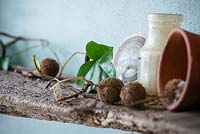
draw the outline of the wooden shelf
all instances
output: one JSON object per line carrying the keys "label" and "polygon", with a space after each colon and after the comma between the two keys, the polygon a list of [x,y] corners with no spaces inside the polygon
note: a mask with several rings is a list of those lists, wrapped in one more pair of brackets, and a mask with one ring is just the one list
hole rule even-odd
{"label": "wooden shelf", "polygon": [[81,124],[91,126],[109,128],[115,128],[125,130],[130,130],[149,133],[190,133],[194,134],[196,133],[200,133],[200,111],[192,112],[181,112],[177,113],[173,112],[156,110],[151,109],[147,110],[139,110],[127,108],[123,106],[119,105],[107,105],[101,102],[97,101],[93,99],[79,98],[61,102],[55,102],[52,95],[52,91],[45,88],[47,82],[39,79],[32,79],[24,77],[20,74],[12,72],[4,73],[1,70],[0,75],[0,113],[11,115],[48,120],[58,121],[62,122],[71,123]]}

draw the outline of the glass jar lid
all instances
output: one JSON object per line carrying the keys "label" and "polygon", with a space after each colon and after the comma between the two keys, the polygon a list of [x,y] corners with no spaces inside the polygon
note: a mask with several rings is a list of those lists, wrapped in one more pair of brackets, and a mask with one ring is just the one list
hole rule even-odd
{"label": "glass jar lid", "polygon": [[148,15],[148,21],[153,21],[168,22],[179,22],[183,21],[183,15],[181,14],[171,14],[157,13],[151,13],[149,14]]}

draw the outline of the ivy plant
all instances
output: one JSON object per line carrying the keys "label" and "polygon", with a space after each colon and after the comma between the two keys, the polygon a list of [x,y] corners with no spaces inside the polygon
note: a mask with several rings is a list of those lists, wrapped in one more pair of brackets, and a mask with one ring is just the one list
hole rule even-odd
{"label": "ivy plant", "polygon": [[[114,67],[111,61],[112,61],[113,57],[113,47],[108,46],[103,44],[99,44],[93,41],[91,41],[87,43],[86,48],[86,54],[89,58],[89,61],[88,61],[81,65],[77,74],[77,77],[84,77],[92,81],[97,84],[98,83],[103,79],[107,78],[108,77],[114,77],[116,76],[116,72]],[[79,85],[83,85],[84,83],[84,81],[78,80],[77,83]],[[91,90],[90,88],[89,92]]]}

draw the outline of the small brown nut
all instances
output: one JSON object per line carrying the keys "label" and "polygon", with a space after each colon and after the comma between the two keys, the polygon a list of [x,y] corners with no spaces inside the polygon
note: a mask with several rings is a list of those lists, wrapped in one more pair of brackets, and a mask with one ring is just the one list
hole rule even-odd
{"label": "small brown nut", "polygon": [[185,82],[183,80],[179,79],[171,79],[173,80],[169,80],[165,86],[165,94],[169,97],[167,98],[171,101],[169,102],[173,102],[177,100],[178,100],[179,97],[183,89],[184,85]]}
{"label": "small brown nut", "polygon": [[99,87],[97,87],[97,93],[101,101],[102,101],[109,104],[113,104],[119,101],[120,101],[120,93],[121,89],[124,85],[122,81],[116,78],[108,78],[103,80],[102,80],[99,85]]}
{"label": "small brown nut", "polygon": [[130,82],[123,87],[120,94],[121,99],[124,105],[130,107],[134,106],[138,106],[141,104],[135,105],[135,101],[136,103],[137,101],[145,99],[147,95],[145,88],[138,82],[134,81],[135,82]]}
{"label": "small brown nut", "polygon": [[54,77],[58,74],[59,70],[59,65],[56,60],[50,58],[46,58],[42,60],[40,64],[40,70],[42,74],[46,74],[45,75]]}

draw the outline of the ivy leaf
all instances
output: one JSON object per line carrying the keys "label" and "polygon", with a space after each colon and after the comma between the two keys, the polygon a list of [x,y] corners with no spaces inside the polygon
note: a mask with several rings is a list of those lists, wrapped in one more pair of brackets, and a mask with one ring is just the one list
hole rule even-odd
{"label": "ivy leaf", "polygon": [[0,57],[0,65],[3,70],[4,71],[8,71],[8,69],[10,65],[10,57],[6,56],[4,57]]}
{"label": "ivy leaf", "polygon": [[[77,77],[85,77],[90,80],[97,84],[103,79],[107,78],[108,77],[115,77],[116,75],[115,69],[111,61],[112,61],[113,55],[113,47],[108,46],[101,44],[99,44],[93,41],[90,41],[86,46],[86,54],[90,59],[89,61],[84,63],[80,68],[78,72]],[[84,83],[83,81],[79,80],[77,82],[78,85],[83,85]]]}

